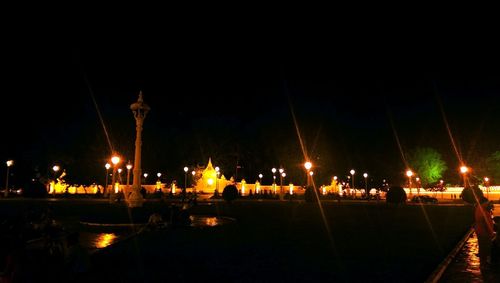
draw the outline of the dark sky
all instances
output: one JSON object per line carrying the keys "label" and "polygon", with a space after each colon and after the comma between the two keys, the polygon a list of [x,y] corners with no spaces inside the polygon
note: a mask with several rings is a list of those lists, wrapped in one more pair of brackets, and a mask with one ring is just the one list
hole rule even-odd
{"label": "dark sky", "polygon": [[182,168],[186,166],[205,165],[209,157],[220,166],[227,177],[234,175],[237,161],[242,167],[237,176],[253,182],[260,172],[269,183],[270,168],[282,166],[289,172],[290,182],[303,183],[302,164],[304,160],[292,114],[293,110],[307,153],[317,166],[316,170],[319,182],[324,184],[332,175],[345,176],[351,168],[369,173],[375,183],[386,177],[394,182],[402,178],[405,168],[395,136],[399,139],[404,154],[418,147],[432,147],[440,152],[450,168],[446,176],[450,179],[458,177],[455,171],[458,161],[447,132],[440,108],[441,104],[460,152],[468,163],[478,163],[500,147],[500,73],[493,62],[472,56],[457,56],[443,51],[423,53],[413,50],[347,48],[332,50],[308,47],[288,49],[250,41],[215,43],[200,39],[166,45],[131,42],[117,44],[77,43],[58,46],[24,46],[5,55],[4,94],[4,145],[0,155],[4,161],[11,158],[17,161],[18,182],[22,182],[21,171],[39,170],[44,177],[55,162],[68,170],[68,180],[81,183],[102,182],[105,163],[111,152],[92,97],[98,106],[114,147],[127,159],[132,160],[135,133],[133,116],[129,108],[141,89],[151,110],[145,121],[143,147],[143,171],[164,173],[165,181],[183,178]]}

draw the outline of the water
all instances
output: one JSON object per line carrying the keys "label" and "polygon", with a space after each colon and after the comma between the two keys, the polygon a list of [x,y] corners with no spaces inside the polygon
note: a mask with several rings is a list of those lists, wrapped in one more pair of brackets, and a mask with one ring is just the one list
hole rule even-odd
{"label": "water", "polygon": [[193,227],[212,227],[219,226],[231,223],[235,221],[235,219],[227,217],[201,216],[203,215],[191,215],[190,218],[191,222],[190,226]]}
{"label": "water", "polygon": [[489,271],[482,273],[480,269],[480,261],[478,255],[479,250],[478,245],[478,241],[474,232],[467,241],[462,249],[456,256],[452,262],[448,267],[441,278],[440,282],[500,282],[500,275],[498,271],[494,272]]}
{"label": "water", "polygon": [[[95,231],[95,227],[92,227],[93,232],[88,228],[86,229],[84,225],[80,231],[80,243],[91,252],[108,247],[135,234],[137,232],[132,229],[124,230],[123,227],[115,229],[107,227],[104,232]],[[191,215],[190,218],[191,222],[190,227],[200,228],[207,227],[214,227],[224,225],[235,222],[235,219],[227,217],[220,217],[197,215]]]}

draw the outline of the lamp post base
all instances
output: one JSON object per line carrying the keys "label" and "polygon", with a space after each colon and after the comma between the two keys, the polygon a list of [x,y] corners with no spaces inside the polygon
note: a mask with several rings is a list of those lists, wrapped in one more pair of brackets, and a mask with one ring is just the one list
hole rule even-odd
{"label": "lamp post base", "polygon": [[137,187],[133,187],[131,191],[129,196],[127,198],[127,203],[129,207],[142,207],[144,200],[138,188]]}

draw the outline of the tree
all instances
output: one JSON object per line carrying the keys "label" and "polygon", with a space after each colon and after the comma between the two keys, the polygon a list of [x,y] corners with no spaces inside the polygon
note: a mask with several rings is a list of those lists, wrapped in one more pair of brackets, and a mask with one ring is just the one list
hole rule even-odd
{"label": "tree", "polygon": [[442,174],[447,168],[446,163],[442,159],[441,155],[435,149],[431,148],[416,148],[410,155],[408,160],[410,165],[417,173],[421,181],[423,186],[433,183],[437,181],[442,178]]}

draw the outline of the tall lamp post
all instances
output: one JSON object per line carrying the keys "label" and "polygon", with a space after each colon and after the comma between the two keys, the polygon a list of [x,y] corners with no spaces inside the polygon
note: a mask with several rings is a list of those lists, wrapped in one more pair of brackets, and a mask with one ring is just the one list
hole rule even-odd
{"label": "tall lamp post", "polygon": [[486,188],[487,194],[487,198],[489,198],[489,179],[488,177],[484,177],[484,180]]}
{"label": "tall lamp post", "polygon": [[161,189],[161,181],[160,179],[162,175],[159,171],[157,174],[157,179],[158,177],[156,184],[156,188],[160,193]]}
{"label": "tall lamp post", "polygon": [[413,174],[412,170],[407,170],[406,173],[407,176],[409,181],[408,182],[409,194],[411,195],[412,179]]}
{"label": "tall lamp post", "polygon": [[195,180],[196,171],[194,169],[191,173],[193,178],[193,192],[196,196],[196,186],[194,182]]}
{"label": "tall lamp post", "polygon": [[185,192],[187,189],[187,173],[189,169],[187,166],[183,168],[183,169],[185,173],[184,188]]}
{"label": "tall lamp post", "polygon": [[284,173],[284,169],[282,168],[279,169],[280,181],[280,197],[282,196],[284,192],[283,191],[283,180],[284,176],[283,175]]}
{"label": "tall lamp post", "polygon": [[215,189],[218,195],[218,181],[220,172],[220,168],[217,166],[215,167],[216,175],[216,189]]}
{"label": "tall lamp post", "polygon": [[[126,165],[127,171],[127,194],[128,194],[130,190],[129,183],[130,175],[130,171],[133,167],[131,163],[130,162]],[[125,195],[125,198],[127,198],[127,195]]]}
{"label": "tall lamp post", "polygon": [[118,170],[118,183],[121,184],[122,184],[122,181],[121,174],[123,170],[122,168],[118,168],[117,172]]}
{"label": "tall lamp post", "polygon": [[467,181],[467,174],[469,170],[469,168],[467,166],[463,165],[460,167],[460,171],[463,175],[464,184],[464,188],[466,187]]}
{"label": "tall lamp post", "polygon": [[109,201],[112,202],[112,198],[113,192],[115,185],[116,179],[117,165],[120,161],[120,158],[116,153],[112,156],[111,161],[113,165],[112,182],[111,190],[110,188],[109,195]]}
{"label": "tall lamp post", "polygon": [[55,186],[57,178],[57,173],[60,169],[60,166],[56,165],[55,164],[52,168],[52,169],[54,172],[54,176],[53,187],[52,194],[55,195],[56,193]]}
{"label": "tall lamp post", "polygon": [[369,194],[368,190],[367,189],[367,179],[368,175],[369,174],[365,173],[363,175],[365,182],[365,193],[367,197]]}
{"label": "tall lamp post", "polygon": [[13,160],[10,160],[6,161],[7,168],[6,172],[7,170],[6,177],[6,183],[5,188],[4,197],[8,197],[8,187],[9,171],[10,167],[14,164],[14,161]]}
{"label": "tall lamp post", "polygon": [[312,163],[308,161],[304,163],[304,166],[306,170],[306,176],[307,180],[306,182],[306,186],[310,186],[310,177],[309,172],[312,167]]}
{"label": "tall lamp post", "polygon": [[130,108],[133,113],[136,123],[135,155],[133,175],[133,183],[132,190],[128,203],[129,207],[141,207],[144,200],[140,192],[141,186],[141,157],[142,135],[143,123],[146,116],[150,109],[148,105],[144,103],[143,98],[142,91],[141,91],[138,98],[137,102],[131,104]]}
{"label": "tall lamp post", "polygon": [[355,171],[356,170],[352,169],[351,168],[350,173],[352,176],[351,178],[352,182],[352,189],[354,192],[355,194],[355,188],[354,177]]}
{"label": "tall lamp post", "polygon": [[108,182],[109,170],[111,166],[109,163],[107,163],[105,164],[106,172],[105,184],[104,191],[105,189],[104,193],[108,193]]}

